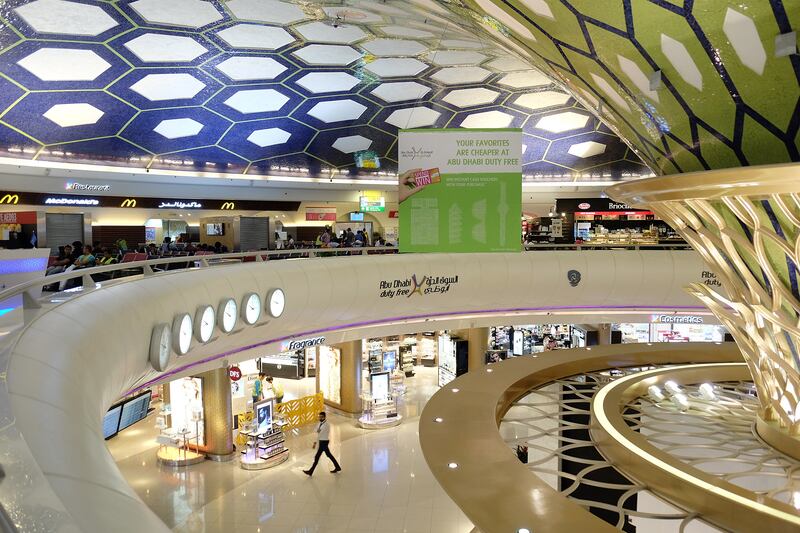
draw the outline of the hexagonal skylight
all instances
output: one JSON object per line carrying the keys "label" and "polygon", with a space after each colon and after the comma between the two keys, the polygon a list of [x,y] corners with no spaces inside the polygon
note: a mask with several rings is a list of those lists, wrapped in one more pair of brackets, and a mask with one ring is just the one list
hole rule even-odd
{"label": "hexagonal skylight", "polygon": [[516,71],[529,70],[530,66],[525,62],[518,58],[511,56],[503,56],[490,61],[485,65],[502,72],[512,72]]}
{"label": "hexagonal skylight", "polygon": [[129,88],[151,101],[160,101],[192,98],[205,88],[205,84],[191,75],[184,73],[178,73],[168,74],[148,74]]}
{"label": "hexagonal skylight", "polygon": [[538,120],[535,127],[556,133],[578,129],[585,127],[590,117],[588,115],[569,111],[546,116]]}
{"label": "hexagonal skylight", "polygon": [[417,55],[427,50],[427,46],[416,41],[399,39],[376,39],[362,44],[362,47],[372,54],[378,56],[410,56]]}
{"label": "hexagonal skylight", "polygon": [[459,89],[450,91],[442,100],[460,108],[470,107],[489,104],[495,101],[499,97],[500,92],[484,88],[469,88],[467,89]]}
{"label": "hexagonal skylight", "polygon": [[346,66],[358,60],[361,56],[359,52],[349,46],[339,45],[334,45],[312,44],[304,47],[292,53],[308,65],[329,66]]}
{"label": "hexagonal skylight", "polygon": [[304,75],[296,81],[296,84],[315,94],[319,94],[333,92],[347,91],[353,88],[359,83],[359,79],[345,72],[313,72]]}
{"label": "hexagonal skylight", "polygon": [[371,91],[372,94],[380,98],[387,103],[394,103],[404,101],[417,100],[422,98],[432,90],[426,86],[416,82],[391,82],[389,83],[383,83]]}
{"label": "hexagonal skylight", "polygon": [[307,18],[304,12],[299,6],[289,3],[276,0],[229,0],[226,5],[233,15],[239,19],[279,24],[289,24]]}
{"label": "hexagonal skylight", "polygon": [[364,105],[349,99],[344,99],[317,103],[308,111],[308,115],[312,116],[326,123],[348,121],[357,119],[368,109]]}
{"label": "hexagonal skylight", "polygon": [[483,81],[491,75],[491,72],[480,67],[449,67],[441,69],[430,77],[446,85],[452,85],[476,83]]}
{"label": "hexagonal skylight", "polygon": [[331,24],[317,21],[295,26],[295,31],[308,41],[315,42],[339,44],[351,44],[368,36],[360,27],[353,25],[341,24],[334,28]]}
{"label": "hexagonal skylight", "polygon": [[146,33],[126,42],[124,46],[128,49],[142,61],[147,63],[190,62],[207,52],[206,48],[190,37],[153,33]]}
{"label": "hexagonal skylight", "polygon": [[365,69],[383,78],[414,76],[422,72],[428,68],[427,64],[412,58],[381,58],[366,64]]}
{"label": "hexagonal skylight", "polygon": [[379,29],[388,35],[396,37],[402,37],[428,39],[436,36],[431,32],[410,27],[395,25],[381,26]]}
{"label": "hexagonal skylight", "polygon": [[167,1],[161,0],[137,0],[129,4],[142,18],[151,23],[194,28],[199,28],[220,20],[222,16],[211,3],[203,0],[171,0]]}
{"label": "hexagonal skylight", "polygon": [[430,58],[433,63],[440,66],[463,65],[476,65],[485,59],[485,55],[477,52],[471,51],[445,50],[439,50],[430,54]]}
{"label": "hexagonal skylight", "polygon": [[59,34],[81,36],[95,36],[119,25],[118,23],[101,8],[97,6],[62,0],[36,0],[13,9],[17,14],[38,33],[45,34]]}
{"label": "hexagonal skylight", "polygon": [[233,48],[272,50],[277,49],[292,43],[295,39],[287,32],[282,28],[252,24],[237,24],[219,32],[217,35]]}
{"label": "hexagonal skylight", "polygon": [[567,103],[571,97],[565,93],[549,90],[532,93],[523,94],[514,101],[515,104],[530,110],[537,110],[557,106],[561,106]]}
{"label": "hexagonal skylight", "polygon": [[510,126],[515,116],[499,111],[488,111],[471,114],[461,123],[461,127],[466,128],[506,128]]}
{"label": "hexagonal skylight", "polygon": [[224,101],[226,105],[244,114],[271,112],[280,110],[289,100],[289,98],[276,90],[272,89],[255,89],[251,90],[244,90],[238,91]]}
{"label": "hexagonal skylight", "polygon": [[373,141],[360,135],[352,135],[354,136],[349,136],[337,138],[335,142],[332,145],[333,148],[342,152],[348,154],[369,149]]}
{"label": "hexagonal skylight", "polygon": [[517,89],[537,87],[538,86],[544,86],[553,84],[552,80],[540,72],[533,70],[522,72],[513,72],[502,77],[498,82],[499,84]]}
{"label": "hexagonal skylight", "polygon": [[72,104],[58,104],[51,107],[43,116],[61,127],[70,127],[83,125],[94,124],[104,115],[103,111],[87,103],[74,103]]}
{"label": "hexagonal skylight", "polygon": [[290,133],[279,128],[267,128],[253,131],[247,138],[248,141],[262,148],[285,143],[290,139],[291,135]]}
{"label": "hexagonal skylight", "polygon": [[606,145],[592,141],[588,141],[569,146],[568,153],[577,157],[586,158],[604,153],[606,149]]}
{"label": "hexagonal skylight", "polygon": [[61,48],[41,48],[20,60],[18,64],[39,78],[44,81],[90,81],[95,79],[112,66],[92,50]]}
{"label": "hexagonal skylight", "polygon": [[168,139],[174,139],[193,136],[197,135],[203,129],[203,124],[189,118],[182,118],[178,119],[170,119],[161,121],[154,129],[153,131]]}
{"label": "hexagonal skylight", "polygon": [[236,81],[271,80],[284,72],[287,68],[273,59],[265,57],[233,56],[218,64],[216,68],[222,72],[231,79]]}
{"label": "hexagonal skylight", "polygon": [[332,20],[337,18],[342,22],[363,24],[368,23],[383,22],[383,17],[382,16],[363,9],[357,9],[346,6],[335,6],[331,7],[324,7],[323,10]]}
{"label": "hexagonal skylight", "polygon": [[419,128],[434,125],[442,113],[426,107],[421,106],[419,107],[407,108],[394,111],[390,115],[386,120],[386,122],[402,129]]}

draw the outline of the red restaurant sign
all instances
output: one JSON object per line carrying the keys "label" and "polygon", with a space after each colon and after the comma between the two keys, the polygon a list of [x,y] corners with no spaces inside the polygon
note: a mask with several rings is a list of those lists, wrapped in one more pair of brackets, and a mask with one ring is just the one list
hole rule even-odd
{"label": "red restaurant sign", "polygon": [[305,221],[329,221],[334,222],[336,221],[337,213],[336,207],[307,207],[305,211]]}
{"label": "red restaurant sign", "polygon": [[37,224],[37,216],[36,212],[2,212],[0,215],[0,224]]}

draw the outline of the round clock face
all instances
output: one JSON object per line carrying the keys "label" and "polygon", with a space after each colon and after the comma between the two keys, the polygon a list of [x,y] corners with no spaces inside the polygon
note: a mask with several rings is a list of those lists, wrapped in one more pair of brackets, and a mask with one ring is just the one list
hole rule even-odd
{"label": "round clock face", "polygon": [[252,325],[257,321],[261,313],[261,299],[256,293],[252,293],[243,297],[242,308],[242,316],[247,324]]}
{"label": "round clock face", "polygon": [[285,306],[285,296],[284,292],[280,289],[274,289],[268,296],[268,307],[269,313],[272,317],[277,318],[281,316],[284,310]]}
{"label": "round clock face", "polygon": [[201,306],[196,313],[195,318],[195,336],[199,342],[205,343],[209,341],[212,336],[216,321],[213,307],[209,306]]}
{"label": "round clock face", "polygon": [[219,307],[219,311],[218,322],[221,330],[226,333],[231,332],[235,327],[237,320],[237,305],[235,300],[231,299],[227,299],[222,301]]}
{"label": "round clock face", "polygon": [[169,363],[171,354],[171,331],[168,324],[158,324],[153,330],[151,337],[149,356],[149,360],[152,367],[159,372],[163,372],[167,367]]}
{"label": "round clock face", "polygon": [[191,345],[192,334],[193,330],[192,325],[192,317],[188,314],[184,313],[176,316],[173,322],[172,334],[174,349],[179,355],[183,355],[187,353]]}

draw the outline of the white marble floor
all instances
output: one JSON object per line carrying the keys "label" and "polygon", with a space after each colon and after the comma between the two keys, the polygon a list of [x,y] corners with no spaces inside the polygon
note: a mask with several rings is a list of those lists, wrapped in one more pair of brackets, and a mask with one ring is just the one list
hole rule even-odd
{"label": "white marble floor", "polygon": [[180,471],[156,465],[153,425],[145,420],[135,435],[122,434],[108,444],[122,472],[140,496],[167,525],[179,533],[244,532],[305,533],[342,532],[469,533],[472,529],[471,523],[443,491],[430,473],[419,448],[418,417],[422,407],[436,389],[436,369],[418,367],[416,376],[407,380],[408,390],[402,401],[403,423],[398,427],[377,431],[358,429],[353,419],[332,415],[332,450],[344,469],[337,475],[329,474],[330,464],[324,456],[312,479],[300,471],[309,466],[313,458],[311,428],[293,432],[286,441],[292,453],[289,461],[273,469],[255,472],[241,470],[236,463],[214,463],[210,461]]}

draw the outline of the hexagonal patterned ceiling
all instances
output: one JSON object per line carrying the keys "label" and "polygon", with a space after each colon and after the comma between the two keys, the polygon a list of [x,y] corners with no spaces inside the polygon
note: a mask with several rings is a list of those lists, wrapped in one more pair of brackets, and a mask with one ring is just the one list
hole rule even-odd
{"label": "hexagonal patterned ceiling", "polygon": [[797,53],[797,30],[800,25],[800,1],[792,0],[467,0],[462,10],[517,48],[524,57],[556,80],[637,149],[637,153],[654,171],[663,174],[800,160],[800,57]]}
{"label": "hexagonal patterned ceiling", "polygon": [[[520,54],[530,54],[506,29],[458,3],[412,0],[323,2],[255,0],[0,0],[0,155],[46,161],[89,162],[123,166],[258,174],[287,169],[314,176],[344,173],[359,177],[396,172],[396,137],[399,128],[436,127],[521,127],[524,132],[524,171],[528,179],[603,178],[637,177],[650,171],[613,132],[544,75],[532,69]],[[382,163],[379,170],[357,169],[355,163],[376,154]]]}

